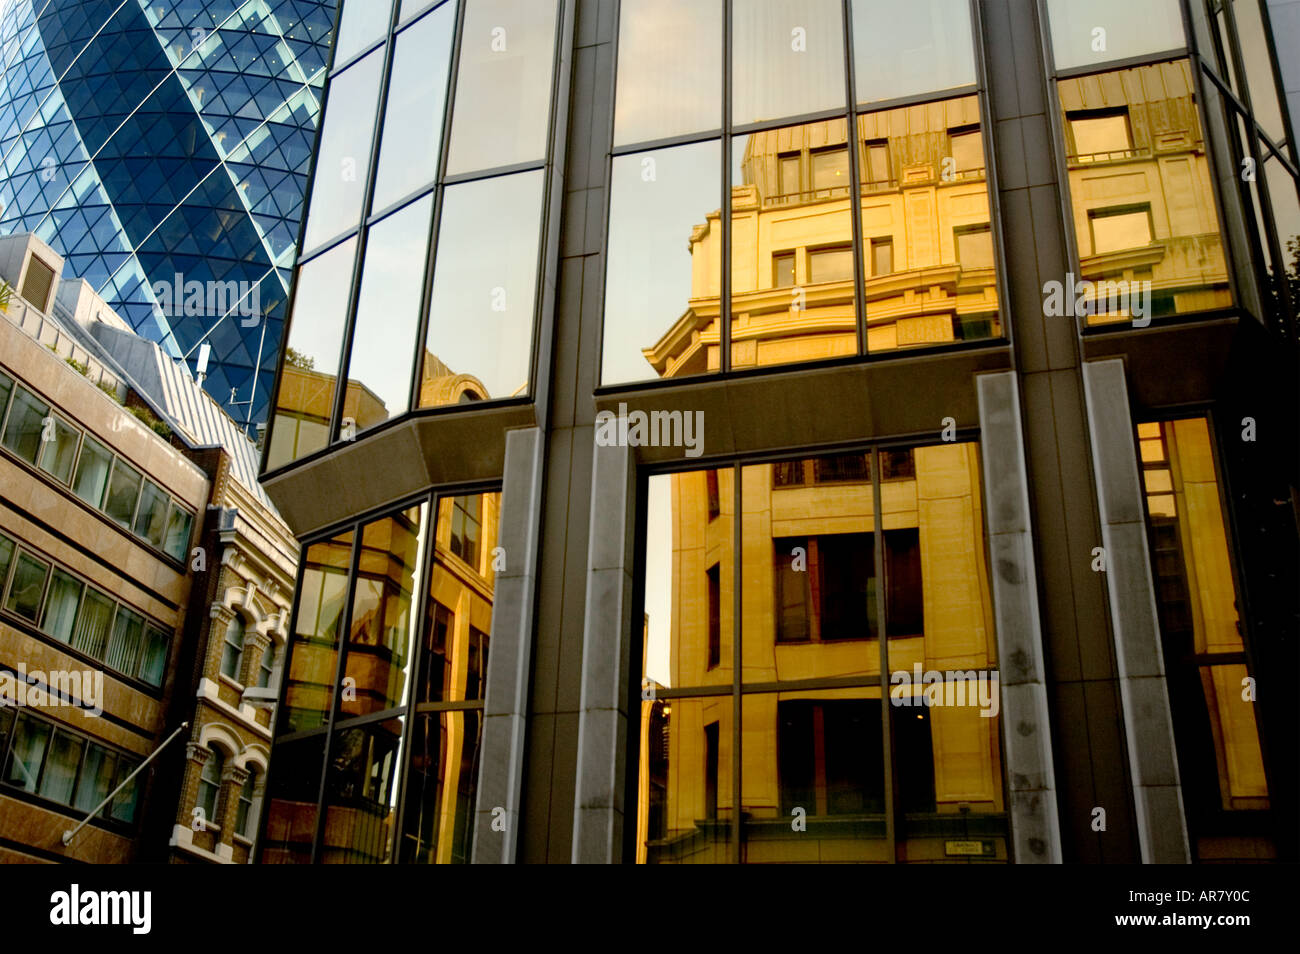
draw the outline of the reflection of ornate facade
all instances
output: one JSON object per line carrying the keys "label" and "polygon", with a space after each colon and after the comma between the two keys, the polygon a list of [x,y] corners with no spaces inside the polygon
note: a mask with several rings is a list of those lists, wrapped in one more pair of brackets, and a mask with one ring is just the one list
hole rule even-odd
{"label": "reflection of ornate facade", "polygon": [[[1150,311],[1144,318],[1210,310],[1231,305],[1226,259],[1216,211],[1208,156],[1194,95],[1192,70],[1188,60],[1177,61],[1059,81],[1058,86],[1068,148],[1067,164],[1082,278],[1094,282],[1150,283]],[[1090,323],[1132,320],[1128,307],[1107,303],[1099,305]],[[1082,296],[1090,303],[1096,301],[1096,290]]]}

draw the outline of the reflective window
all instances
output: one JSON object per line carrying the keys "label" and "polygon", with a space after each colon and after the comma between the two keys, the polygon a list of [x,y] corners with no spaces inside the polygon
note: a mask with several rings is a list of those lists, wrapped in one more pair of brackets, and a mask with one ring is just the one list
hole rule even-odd
{"label": "reflective window", "polygon": [[356,313],[347,379],[344,418],[353,421],[358,431],[408,411],[414,346],[418,331],[424,270],[433,200],[428,194],[370,228]]}
{"label": "reflective window", "polygon": [[1111,72],[1059,80],[1057,86],[1069,153],[1066,158],[1081,279],[1088,283],[1082,292],[1088,324],[1149,319],[1230,306],[1232,300],[1207,151],[1195,97],[1190,63],[1184,59]]}
{"label": "reflective window", "polygon": [[[1242,851],[1239,840],[1251,832],[1232,819],[1270,808],[1270,794],[1264,768],[1254,704],[1244,690],[1250,683],[1222,493],[1218,481],[1209,426],[1205,417],[1137,424],[1137,434],[1147,510],[1147,528],[1163,644],[1163,655],[1189,833],[1198,860],[1223,856],[1226,850]],[[1259,854],[1266,857],[1270,849],[1266,843]]]}
{"label": "reflective window", "polygon": [[41,619],[41,628],[47,633],[62,642],[70,642],[79,604],[84,586],[80,580],[55,567],[52,576]]}
{"label": "reflective window", "polygon": [[101,444],[88,436],[83,441],[80,455],[78,460],[73,489],[78,496],[93,507],[99,508],[102,502],[112,461],[112,454]]}
{"label": "reflective window", "polygon": [[465,863],[469,861],[473,835],[473,820],[477,791],[477,772],[482,740],[482,713],[474,708],[439,712],[428,712],[415,717],[407,782],[407,803],[399,862],[408,864]]}
{"label": "reflective window", "polygon": [[278,387],[277,406],[272,419],[266,465],[269,470],[328,446],[330,424],[336,393],[336,382],[346,324],[356,240],[352,238],[302,266],[298,272],[294,305]]}
{"label": "reflective window", "polygon": [[[655,151],[615,157],[612,168],[610,218],[605,296],[605,321],[601,384],[609,384],[698,373],[719,368],[720,225],[717,214],[721,199],[720,145],[716,140]],[[793,253],[788,253],[788,272],[774,281],[779,288],[793,285]],[[695,299],[712,299],[713,307],[692,308]]]}
{"label": "reflective window", "polygon": [[445,101],[457,4],[446,3],[401,33],[397,37],[384,117],[372,209],[381,211],[423,186],[432,184],[437,174],[441,150]]}
{"label": "reflective window", "polygon": [[838,0],[735,0],[732,9],[732,121],[736,126],[844,107],[846,101],[842,7]]}
{"label": "reflective window", "polygon": [[148,540],[153,545],[161,548],[165,538],[167,515],[170,501],[167,494],[149,480],[145,479],[134,521],[134,532]]}
{"label": "reflective window", "polygon": [[49,564],[23,551],[17,559],[4,608],[32,622],[36,622],[49,570]]}
{"label": "reflective window", "polygon": [[902,4],[887,0],[851,0],[857,102],[864,104],[975,84],[976,78],[969,0],[911,0]]}
{"label": "reflective window", "polygon": [[311,199],[302,245],[308,254],[327,240],[357,226],[362,214],[384,58],[383,50],[377,50],[330,80],[325,111],[319,135],[311,188]]}
{"label": "reflective window", "polygon": [[[880,514],[875,513],[871,455],[858,453],[715,470],[722,512],[710,518],[708,471],[650,477],[643,570],[646,628],[640,727],[638,858],[640,862],[945,861],[955,820],[982,859],[1007,860],[1007,831],[1000,751],[996,646],[980,496],[978,449],[969,443],[880,451]],[[740,475],[742,508],[741,669],[733,667],[732,595],[739,576],[730,552],[732,481]],[[885,791],[896,785],[895,845],[887,837]],[[734,749],[735,694],[741,699],[740,751]],[[732,791],[737,769],[743,786],[738,809]],[[791,815],[803,815],[806,829],[794,829]],[[891,758],[885,758],[884,732],[889,731]]]}
{"label": "reflective window", "polygon": [[139,471],[127,464],[120,458],[116,458],[113,467],[104,504],[104,513],[125,528],[131,527],[143,478]]}
{"label": "reflective window", "polygon": [[347,582],[352,550],[352,536],[350,532],[306,548],[293,632],[291,632],[281,732],[294,732],[322,726],[327,722],[332,708],[339,648],[339,631],[347,596]]}
{"label": "reflective window", "polygon": [[447,174],[452,175],[541,160],[545,153],[549,121],[558,0],[532,0],[524,5],[510,0],[467,0],[462,34]]}
{"label": "reflective window", "polygon": [[380,864],[391,860],[394,835],[393,818],[396,813],[404,718],[395,718],[337,730],[333,738],[333,745],[326,768],[324,836],[318,859],[325,864]]}
{"label": "reflective window", "polygon": [[311,862],[319,814],[320,787],[324,758],[325,732],[275,744],[273,764],[269,773],[261,861],[265,864],[306,864]]}
{"label": "reflective window", "polygon": [[1086,4],[1075,0],[1047,0],[1054,60],[1057,70],[1085,66],[1186,47],[1186,43],[1179,0],[1145,0],[1137,4],[1129,0],[1091,0]]}
{"label": "reflective window", "polygon": [[65,484],[71,480],[73,466],[81,433],[57,416],[51,415],[45,429],[37,462],[41,468]]}
{"label": "reflective window", "polygon": [[619,39],[614,141],[616,146],[660,139],[700,131],[714,130],[721,126],[721,72],[719,60],[722,48],[723,3],[718,0],[622,0],[619,9]]}
{"label": "reflective window", "polygon": [[335,42],[334,61],[335,65],[342,65],[362,51],[386,36],[392,7],[392,0],[344,0],[339,18]]}
{"label": "reflective window", "polygon": [[444,192],[428,328],[419,394],[421,407],[458,403],[467,392],[476,400],[527,395],[529,388],[544,176],[541,170],[448,186]]}
{"label": "reflective window", "polygon": [[44,422],[49,414],[50,406],[20,386],[16,390],[5,426],[3,437],[3,445],[28,463],[35,463],[43,442],[45,430]]}
{"label": "reflective window", "polygon": [[164,550],[177,561],[185,561],[192,531],[193,515],[173,503],[169,509],[164,544]]}

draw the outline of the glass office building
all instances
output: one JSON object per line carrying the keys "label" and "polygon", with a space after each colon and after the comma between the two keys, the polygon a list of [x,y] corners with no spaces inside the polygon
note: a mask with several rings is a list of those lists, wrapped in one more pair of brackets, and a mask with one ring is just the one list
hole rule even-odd
{"label": "glass office building", "polygon": [[262,862],[988,863],[1269,861],[1296,858],[1296,573],[1296,361],[1300,234],[1295,11],[1286,2],[878,0],[386,0],[342,7],[263,465],[263,483],[305,546],[267,794]]}
{"label": "glass office building", "polygon": [[90,0],[3,0],[0,4],[0,233],[34,232],[66,258],[64,278],[83,278],[133,327],[197,369],[201,344],[212,346],[204,385],[237,421],[263,422],[276,362],[335,15],[335,0]]}

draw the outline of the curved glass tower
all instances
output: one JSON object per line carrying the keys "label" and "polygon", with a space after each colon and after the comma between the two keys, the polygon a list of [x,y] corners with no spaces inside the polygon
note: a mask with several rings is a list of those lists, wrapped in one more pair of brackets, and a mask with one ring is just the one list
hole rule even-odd
{"label": "curved glass tower", "polygon": [[212,345],[205,386],[238,421],[257,422],[266,416],[335,15],[336,0],[0,0],[0,234],[33,231],[66,257],[64,278],[84,278],[134,327],[195,368],[203,342]]}

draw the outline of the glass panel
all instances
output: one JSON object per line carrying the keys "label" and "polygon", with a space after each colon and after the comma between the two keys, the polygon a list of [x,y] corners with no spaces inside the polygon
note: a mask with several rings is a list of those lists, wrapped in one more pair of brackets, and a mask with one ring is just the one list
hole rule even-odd
{"label": "glass panel", "polygon": [[557,7],[556,0],[534,0],[524,5],[511,0],[468,0],[464,17],[447,174],[453,175],[543,159],[549,125]]}
{"label": "glass panel", "polygon": [[246,625],[242,616],[236,614],[227,625],[223,637],[222,654],[220,664],[220,670],[221,674],[231,679],[238,679],[246,629]]}
{"label": "glass panel", "polygon": [[85,739],[59,730],[54,736],[53,741],[49,748],[45,766],[40,783],[39,795],[60,803],[67,804],[71,802],[76,782],[77,771],[85,744]]}
{"label": "glass panel", "polygon": [[81,433],[56,416],[51,416],[43,434],[38,464],[41,468],[65,484],[70,480]]}
{"label": "glass panel", "polygon": [[354,585],[350,628],[346,645],[345,679],[350,679],[354,691],[344,695],[340,710],[344,716],[369,715],[406,704],[409,668],[413,651],[414,593],[421,571],[428,514],[428,505],[422,505],[372,522],[364,526],[359,564]]}
{"label": "glass panel", "polygon": [[902,4],[887,0],[852,0],[852,13],[857,102],[863,104],[974,84],[976,80],[969,0],[915,0]]}
{"label": "glass panel", "polygon": [[103,509],[105,513],[124,528],[130,528],[141,486],[142,475],[118,457],[114,464]]}
{"label": "glass panel", "polygon": [[33,622],[36,621],[50,564],[22,551],[19,555],[5,604],[6,609]]}
{"label": "glass panel", "polygon": [[169,637],[167,633],[154,627],[147,627],[145,641],[139,668],[139,678],[144,682],[155,687],[161,686],[165,670],[168,649]]}
{"label": "glass panel", "polygon": [[3,434],[3,445],[28,463],[35,463],[44,433],[44,422],[49,412],[50,406],[20,386],[16,391]]}
{"label": "glass panel", "polygon": [[74,492],[83,500],[94,507],[99,508],[102,503],[113,455],[102,445],[87,435],[83,442],[73,485]]}
{"label": "glass panel", "polygon": [[720,369],[718,311],[721,259],[718,217],[721,197],[720,143],[713,141],[613,158],[601,384],[608,385]]}
{"label": "glass panel", "polygon": [[[495,579],[494,559],[500,510],[500,494],[490,493],[470,497],[440,498],[434,556],[426,612],[417,702],[483,700],[492,611],[492,596]],[[456,553],[457,540],[477,539],[476,548],[487,558],[469,563]]]}
{"label": "glass panel", "polygon": [[[862,182],[862,220],[868,351],[923,347],[1001,336],[1002,329],[991,243],[989,189],[986,175],[978,97],[965,97],[862,115],[858,119],[858,137],[871,160],[861,168],[872,178]],[[988,238],[968,236],[984,230]]]}
{"label": "glass panel", "polygon": [[409,409],[410,385],[423,289],[433,195],[429,194],[371,227],[366,249],[347,379],[344,418],[353,422],[359,431],[404,413]]}
{"label": "glass panel", "polygon": [[456,3],[446,3],[398,35],[382,129],[372,209],[381,211],[436,178],[440,156],[452,37],[456,18]]}
{"label": "glass panel", "polygon": [[99,745],[90,743],[78,783],[73,806],[79,812],[88,813],[101,804],[113,790],[118,760],[118,756]]}
{"label": "glass panel", "polygon": [[403,832],[399,862],[423,864],[467,863],[470,859],[478,768],[482,742],[482,717],[476,710],[425,713],[416,717],[411,749]]}
{"label": "glass panel", "polygon": [[390,861],[393,847],[404,718],[397,718],[361,726],[337,730],[326,774],[324,804],[326,815],[320,861],[327,864],[378,864]]}
{"label": "glass panel", "polygon": [[53,572],[40,627],[47,633],[62,642],[68,643],[71,638],[83,587],[82,581],[57,568]]}
{"label": "glass panel", "polygon": [[134,532],[155,546],[161,547],[165,536],[167,511],[170,503],[168,495],[150,481],[145,480],[134,522]]}
{"label": "glass panel", "polygon": [[348,313],[356,240],[352,238],[302,266],[298,273],[293,310],[266,461],[267,469],[273,469],[328,446],[337,375]]}
{"label": "glass panel", "polygon": [[1184,47],[1186,43],[1178,0],[1148,0],[1136,4],[1128,0],[1094,0],[1086,4],[1071,0],[1047,0],[1055,65],[1058,70],[1091,65]]}
{"label": "glass panel", "polygon": [[380,48],[330,80],[325,114],[319,135],[317,153],[312,175],[311,200],[302,247],[309,252],[327,240],[356,227],[361,219],[373,139],[384,54]]}
{"label": "glass panel", "polygon": [[[1080,258],[1078,287],[1048,297],[1046,306],[1059,315],[1074,315],[1080,302],[1089,325],[1131,320],[1143,328],[1151,319],[1230,306],[1231,295],[1208,158],[1194,92],[1190,62],[1177,61],[1059,81],[1058,90],[1063,116],[1075,140],[1067,163],[1076,237]],[[1118,120],[1125,122],[1132,145],[1119,151],[1097,147],[1125,145]],[[1109,125],[1075,126],[1080,119],[1107,120]]]}
{"label": "glass panel", "polygon": [[[139,806],[142,784],[142,775],[137,775],[114,797],[108,812],[113,820],[129,824],[135,821]],[[113,787],[123,784],[126,780],[137,768],[139,763],[132,759],[124,757],[118,759],[117,770]]]}
{"label": "glass panel", "polygon": [[[850,191],[843,154],[847,125],[841,118],[734,137],[732,141],[731,269],[732,367],[737,368],[804,362],[858,353],[854,280],[851,257],[842,253],[852,247]],[[795,284],[789,289],[774,287],[773,256],[795,250]],[[805,169],[810,190],[789,192],[792,182],[778,171],[794,154]],[[720,241],[712,229],[702,238],[711,245]],[[697,311],[713,307],[705,300],[695,305]],[[679,355],[670,353],[666,359],[676,363]],[[691,341],[678,341],[678,351]],[[705,296],[693,290],[692,299]],[[704,254],[716,254],[711,247]]]}
{"label": "glass panel", "polygon": [[736,0],[732,12],[732,123],[738,125],[845,107],[844,48],[842,10],[839,0]]}
{"label": "glass panel", "polygon": [[124,607],[119,607],[105,660],[106,665],[124,674],[130,675],[134,674],[143,631],[143,618]]}
{"label": "glass panel", "polygon": [[342,64],[369,46],[387,35],[392,7],[392,0],[345,0],[338,24],[335,43],[334,64]]}
{"label": "glass panel", "polygon": [[538,264],[543,172],[535,171],[448,186],[444,194],[428,330],[420,387],[420,407],[527,395],[529,386]]}
{"label": "glass panel", "polygon": [[108,645],[108,626],[113,620],[113,601],[98,591],[87,587],[86,597],[82,599],[81,612],[77,613],[77,626],[73,629],[72,644],[74,650],[80,650],[95,659],[104,659],[104,650]]}
{"label": "glass panel", "polygon": [[2,593],[5,580],[7,579],[9,566],[15,549],[14,541],[0,534],[0,593]]}
{"label": "glass panel", "polygon": [[317,824],[321,776],[324,758],[325,733],[274,745],[275,764],[269,775],[266,797],[266,824],[263,837],[262,864],[305,864],[310,862]]}
{"label": "glass panel", "polygon": [[751,694],[743,696],[742,747],[742,860],[747,863],[788,862],[888,862],[885,821],[883,740],[879,685],[849,689]]}
{"label": "glass panel", "polygon": [[0,371],[0,422],[3,422],[8,403],[9,398],[13,390],[14,383],[12,378]]}
{"label": "glass panel", "polygon": [[303,577],[297,603],[295,628],[290,642],[287,664],[288,682],[285,690],[283,722],[279,730],[281,734],[325,725],[332,707],[337,663],[339,628],[347,597],[347,576],[351,559],[352,533],[348,532],[327,541],[311,545],[305,552]]}
{"label": "glass panel", "polygon": [[723,3],[713,0],[623,0],[619,9],[619,35],[614,145],[642,142],[721,127],[721,74]]}
{"label": "glass panel", "polygon": [[176,560],[184,562],[189,545],[192,529],[193,515],[172,502],[168,515],[164,546],[165,552]]}
{"label": "glass panel", "polygon": [[4,777],[5,781],[29,793],[35,792],[45,756],[52,729],[49,724],[21,713],[17,717]]}

